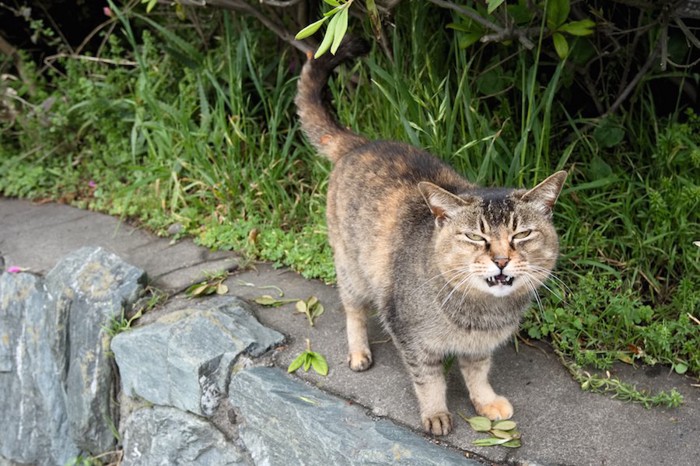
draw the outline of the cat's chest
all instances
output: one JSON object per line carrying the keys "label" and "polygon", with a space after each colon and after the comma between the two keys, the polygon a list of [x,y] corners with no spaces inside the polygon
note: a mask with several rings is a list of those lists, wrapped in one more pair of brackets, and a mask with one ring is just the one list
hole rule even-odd
{"label": "cat's chest", "polygon": [[411,309],[406,306],[396,330],[426,350],[439,354],[489,354],[510,337],[518,328],[521,313],[516,309],[502,309],[491,312],[465,307],[458,309],[445,310],[436,306],[425,305]]}
{"label": "cat's chest", "polygon": [[450,323],[443,322],[439,327],[434,327],[423,335],[425,346],[432,347],[436,353],[449,354],[483,354],[492,352],[494,350],[510,337],[517,328],[517,323],[490,330],[469,330],[462,328]]}

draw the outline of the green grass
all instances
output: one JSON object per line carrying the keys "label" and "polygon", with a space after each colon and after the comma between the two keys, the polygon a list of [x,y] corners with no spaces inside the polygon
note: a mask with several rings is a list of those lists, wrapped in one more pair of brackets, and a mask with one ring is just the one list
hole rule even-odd
{"label": "green grass", "polygon": [[[576,364],[607,368],[615,361],[670,364],[677,371],[700,375],[700,331],[693,318],[700,318],[700,250],[691,243],[699,238],[700,119],[692,113],[657,119],[650,93],[642,89],[628,112],[604,121],[588,121],[568,112],[562,104],[568,71],[561,63],[545,61],[538,52],[514,54],[515,47],[458,48],[459,37],[441,26],[422,2],[410,2],[398,8],[393,43],[397,60],[392,64],[377,49],[351,72],[340,72],[332,82],[340,120],[370,137],[402,140],[421,146],[444,158],[469,179],[488,185],[531,186],[556,169],[568,169],[571,176],[556,208],[555,221],[561,233],[562,255],[556,278],[527,317],[523,331],[532,338],[546,338]],[[163,27],[153,17],[120,14],[120,33],[111,35],[103,56],[134,60],[137,68],[63,59],[61,73],[35,74],[40,91],[34,97],[21,87],[16,90],[28,103],[16,121],[0,126],[0,194],[58,200],[132,219],[162,235],[175,223],[203,246],[244,252],[250,257],[293,267],[306,276],[334,281],[331,253],[325,237],[324,206],[329,164],[315,155],[300,133],[292,104],[302,56],[289,49],[281,51],[275,39],[244,19],[223,14],[220,22],[207,24],[210,40],[205,45],[191,29]]]}

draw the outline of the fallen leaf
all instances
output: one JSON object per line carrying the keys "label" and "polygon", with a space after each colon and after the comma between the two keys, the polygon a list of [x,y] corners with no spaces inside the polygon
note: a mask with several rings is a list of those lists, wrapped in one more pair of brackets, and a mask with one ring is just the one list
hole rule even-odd
{"label": "fallen leaf", "polygon": [[516,428],[517,424],[513,421],[509,420],[503,420],[499,421],[495,421],[492,426],[493,429],[504,431],[509,431]]}
{"label": "fallen leaf", "polygon": [[511,440],[514,438],[513,437],[509,432],[502,430],[495,429],[491,429],[489,432],[494,436],[498,438]]}
{"label": "fallen leaf", "polygon": [[278,299],[268,295],[263,295],[253,299],[255,303],[265,306],[271,306],[275,307],[280,306],[287,303],[295,301],[291,299]]}
{"label": "fallen leaf", "polygon": [[486,438],[474,440],[472,443],[477,446],[489,446],[502,445],[508,442],[514,440],[491,437],[490,438]]}
{"label": "fallen leaf", "polygon": [[492,427],[491,422],[488,418],[480,416],[476,416],[471,418],[467,418],[466,421],[471,425],[472,429],[478,432],[488,432]]}

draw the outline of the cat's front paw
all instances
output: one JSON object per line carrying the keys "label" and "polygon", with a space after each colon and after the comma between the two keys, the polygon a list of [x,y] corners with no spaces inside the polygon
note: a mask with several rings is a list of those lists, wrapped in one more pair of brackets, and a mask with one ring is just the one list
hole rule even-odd
{"label": "cat's front paw", "polygon": [[358,372],[364,371],[370,368],[372,364],[372,357],[371,353],[368,349],[367,351],[362,351],[350,352],[348,356],[348,362],[351,370]]}
{"label": "cat's front paw", "polygon": [[452,429],[452,418],[450,412],[440,412],[430,415],[422,417],[422,421],[425,431],[433,435],[438,436],[446,435],[450,433]]}
{"label": "cat's front paw", "polygon": [[491,420],[502,420],[511,418],[513,414],[513,408],[510,402],[505,397],[497,396],[494,400],[489,403],[481,404],[475,404],[475,408],[477,413],[490,419]]}

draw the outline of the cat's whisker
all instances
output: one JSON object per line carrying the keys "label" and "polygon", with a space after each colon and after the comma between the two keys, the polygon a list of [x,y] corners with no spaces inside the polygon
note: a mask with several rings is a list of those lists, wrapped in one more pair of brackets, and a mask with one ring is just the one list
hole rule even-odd
{"label": "cat's whisker", "polygon": [[539,309],[542,311],[544,310],[541,299],[538,292],[537,293],[537,288],[531,277],[527,275],[523,275],[524,281],[530,290],[530,292],[537,304]]}
{"label": "cat's whisker", "polygon": [[[442,307],[444,307],[458,289],[462,287],[467,281],[471,279],[474,274],[475,273],[467,271],[466,276],[455,286],[453,288],[448,295],[443,301],[442,303]],[[461,307],[463,300],[460,303],[460,307]],[[471,289],[471,287],[468,288]],[[467,293],[462,293],[465,294]]]}
{"label": "cat's whisker", "polygon": [[547,290],[548,291],[558,299],[561,301],[564,301],[564,298],[559,293],[555,291],[547,285],[545,281],[531,274],[523,275],[523,276],[527,276],[530,279],[534,280],[537,284],[539,286]]}
{"label": "cat's whisker", "polygon": [[561,287],[567,294],[573,293],[569,286],[552,271],[543,267],[533,264],[529,264],[529,266],[532,270],[546,275],[546,279],[550,279],[557,283],[557,285]]}
{"label": "cat's whisker", "polygon": [[410,296],[413,296],[422,291],[432,282],[441,278],[444,279],[446,274],[452,273],[452,277],[445,281],[448,282],[441,288],[440,293],[444,288],[450,282],[466,268],[462,267],[455,268],[444,272],[440,272],[424,281],[421,285],[417,286],[411,293]]}
{"label": "cat's whisker", "polygon": [[461,308],[464,304],[465,299],[467,298],[471,291],[473,287],[473,285],[471,285],[467,288],[466,288],[462,294],[462,298],[460,301],[459,307],[460,306]]}

